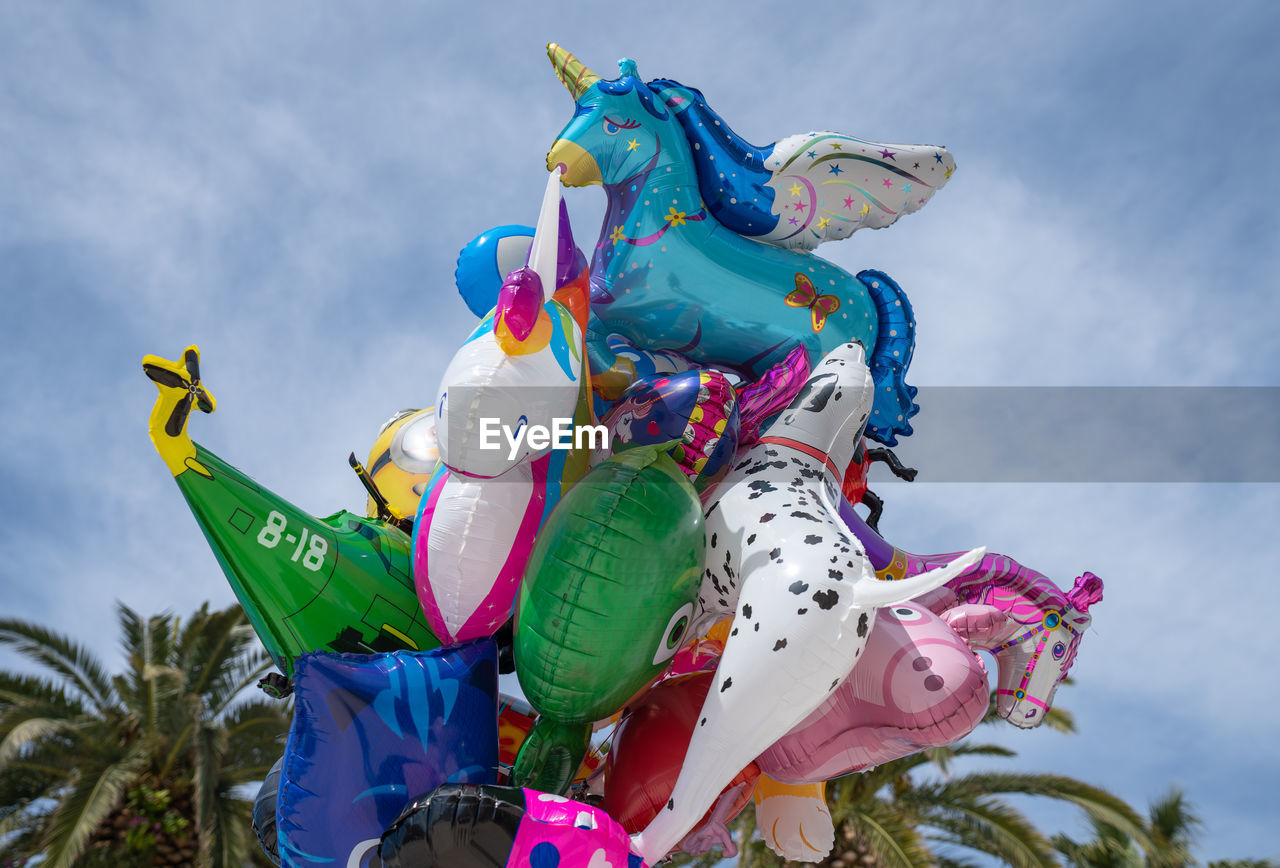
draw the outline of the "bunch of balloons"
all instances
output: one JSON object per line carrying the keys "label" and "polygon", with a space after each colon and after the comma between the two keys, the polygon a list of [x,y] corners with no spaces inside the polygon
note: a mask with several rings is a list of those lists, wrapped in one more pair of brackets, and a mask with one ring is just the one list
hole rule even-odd
{"label": "bunch of balloons", "polygon": [[[820,861],[834,841],[821,787],[829,779],[966,736],[988,708],[982,649],[997,660],[999,714],[1020,727],[1039,724],[1074,657],[1103,583],[1087,572],[1067,591],[1010,558],[984,551],[918,556],[889,544],[851,507],[849,495],[865,501],[869,439],[892,447],[918,409],[904,378],[914,345],[914,315],[901,288],[881,271],[851,275],[809,252],[821,242],[889,224],[924,205],[955,168],[944,148],[879,144],[833,133],[809,133],[761,149],[739,138],[695,90],[668,80],[642,81],[629,59],[606,81],[554,44],[548,53],[576,108],[546,160],[551,175],[535,227],[507,226],[481,234],[462,251],[455,281],[478,322],[442,375],[432,409],[401,411],[380,431],[366,464],[350,461],[369,493],[368,515],[309,516],[193,442],[186,431],[191,409],[214,410],[193,346],[176,362],[148,355],[143,368],[160,389],[149,430],[279,671],[262,683],[272,695],[297,697],[286,751],[259,793],[254,819],[263,848],[282,865],[645,866],[675,850],[736,852],[727,824],[753,799],[766,843],[788,859]],[[610,200],[590,264],[574,243],[561,184],[602,183]],[[524,699],[499,694],[498,673],[514,670]]]}

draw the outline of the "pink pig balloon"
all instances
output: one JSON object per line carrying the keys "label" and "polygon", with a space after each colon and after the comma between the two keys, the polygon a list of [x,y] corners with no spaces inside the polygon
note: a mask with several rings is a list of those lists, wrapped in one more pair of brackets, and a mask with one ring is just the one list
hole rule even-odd
{"label": "pink pig balloon", "polygon": [[881,608],[859,663],[841,685],[809,716],[755,760],[763,773],[780,781],[793,784],[824,781],[933,747],[953,743],[970,733],[987,711],[989,692],[984,664],[942,619],[914,601]]}

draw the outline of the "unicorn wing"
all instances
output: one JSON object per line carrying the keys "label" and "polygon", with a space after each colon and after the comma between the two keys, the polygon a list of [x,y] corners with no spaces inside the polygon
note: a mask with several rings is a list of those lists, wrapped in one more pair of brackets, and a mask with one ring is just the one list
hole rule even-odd
{"label": "unicorn wing", "polygon": [[778,142],[763,165],[773,174],[766,185],[774,191],[772,212],[779,220],[771,231],[755,239],[782,247],[812,250],[825,241],[843,239],[861,228],[884,228],[903,215],[918,210],[948,181],[956,165],[946,148],[923,145],[880,144],[830,132],[819,132],[792,136]]}

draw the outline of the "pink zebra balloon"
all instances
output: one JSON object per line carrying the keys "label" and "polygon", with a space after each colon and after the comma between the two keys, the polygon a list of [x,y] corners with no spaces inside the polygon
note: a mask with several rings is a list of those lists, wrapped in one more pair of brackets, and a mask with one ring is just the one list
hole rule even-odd
{"label": "pink zebra balloon", "polygon": [[[1074,663],[1082,637],[1091,622],[1090,607],[1102,599],[1103,581],[1090,571],[1078,576],[1069,592],[1061,590],[1051,579],[1005,555],[990,553],[963,575],[916,599],[939,616],[973,648],[991,652],[998,666],[997,713],[1016,727],[1031,728],[1040,725],[1050,709],[1057,689]],[[917,555],[892,546],[871,529],[846,501],[840,512],[845,523],[864,546],[878,577],[892,580],[915,575],[951,561],[954,554]]]}

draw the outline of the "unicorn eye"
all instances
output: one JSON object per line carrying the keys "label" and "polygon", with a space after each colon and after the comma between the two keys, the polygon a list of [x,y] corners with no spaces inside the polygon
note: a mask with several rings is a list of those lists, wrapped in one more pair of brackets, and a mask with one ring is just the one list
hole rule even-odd
{"label": "unicorn eye", "polygon": [[1054,644],[1052,651],[1053,657],[1056,659],[1061,659],[1064,654],[1066,649],[1064,644],[1060,642]]}
{"label": "unicorn eye", "polygon": [[609,135],[617,135],[622,129],[634,129],[640,126],[640,122],[629,119],[624,121],[617,121],[605,116],[603,120],[603,124],[604,132]]}

